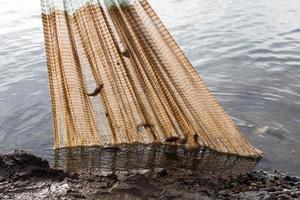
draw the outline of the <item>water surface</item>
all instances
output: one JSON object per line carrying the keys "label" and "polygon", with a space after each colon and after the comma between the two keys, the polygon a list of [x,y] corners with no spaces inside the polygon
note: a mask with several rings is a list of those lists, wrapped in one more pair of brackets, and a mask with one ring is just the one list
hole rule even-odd
{"label": "water surface", "polygon": [[[225,109],[235,121],[252,144],[265,152],[264,158],[257,167],[267,170],[278,169],[300,176],[300,119],[300,0],[262,0],[258,1],[236,0],[150,0],[152,5],[186,54]],[[0,0],[0,148],[0,152],[8,152],[17,148],[27,150],[54,161],[53,140],[51,121],[51,115],[46,62],[45,58],[39,0]]]}

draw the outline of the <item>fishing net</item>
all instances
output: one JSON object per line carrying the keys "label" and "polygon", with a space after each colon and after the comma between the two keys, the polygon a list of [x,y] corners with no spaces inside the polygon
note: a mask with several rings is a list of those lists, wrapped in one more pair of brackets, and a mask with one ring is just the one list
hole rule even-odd
{"label": "fishing net", "polygon": [[246,141],[234,123],[219,104],[183,53],[147,1],[113,0],[108,1],[86,0],[41,0],[44,32],[52,104],[55,144],[55,148],[81,146],[106,145],[115,145],[125,143],[163,143],[181,145],[191,149],[203,146],[222,152],[247,156],[259,156],[260,152]]}

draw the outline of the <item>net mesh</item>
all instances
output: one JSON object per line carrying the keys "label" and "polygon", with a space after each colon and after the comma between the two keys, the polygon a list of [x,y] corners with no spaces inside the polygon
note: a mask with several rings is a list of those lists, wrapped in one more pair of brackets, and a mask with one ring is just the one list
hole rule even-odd
{"label": "net mesh", "polygon": [[55,144],[55,148],[79,146],[104,145],[112,145],[124,143],[163,143],[183,145],[190,149],[205,146],[221,152],[246,156],[259,156],[260,152],[246,141],[236,126],[216,100],[160,20],[152,8],[146,0],[136,1],[127,1],[65,0],[41,0],[44,32],[52,104]]}

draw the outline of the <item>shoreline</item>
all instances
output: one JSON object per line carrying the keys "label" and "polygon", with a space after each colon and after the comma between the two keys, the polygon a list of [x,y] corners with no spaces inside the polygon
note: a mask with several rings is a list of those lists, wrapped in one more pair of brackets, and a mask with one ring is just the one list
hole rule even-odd
{"label": "shoreline", "polygon": [[255,199],[261,200],[282,199],[300,199],[300,179],[296,177],[287,175],[280,173],[271,173],[260,171],[252,171],[233,176],[224,174],[224,176],[216,175],[212,173],[197,175],[195,171],[180,169],[175,169],[171,170],[162,168],[156,168],[149,170],[134,170],[112,173],[100,174],[87,171],[79,173],[73,173],[51,168],[48,161],[23,151],[16,151],[12,154],[0,154],[0,199],[102,199],[106,200],[113,199],[194,199]]}

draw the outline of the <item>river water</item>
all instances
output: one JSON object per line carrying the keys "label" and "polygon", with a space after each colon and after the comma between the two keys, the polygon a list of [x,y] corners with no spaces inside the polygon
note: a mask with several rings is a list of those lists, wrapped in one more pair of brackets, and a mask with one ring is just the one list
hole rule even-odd
{"label": "river water", "polygon": [[[264,157],[257,167],[266,170],[278,169],[296,175],[300,175],[300,46],[300,0],[262,0],[258,1],[236,0],[151,0],[150,2],[186,54],[225,109],[236,122],[249,141],[264,152]],[[47,68],[45,58],[39,0],[0,0],[0,153],[8,152],[17,148],[27,150],[54,161],[53,141],[50,102],[47,75]]]}

